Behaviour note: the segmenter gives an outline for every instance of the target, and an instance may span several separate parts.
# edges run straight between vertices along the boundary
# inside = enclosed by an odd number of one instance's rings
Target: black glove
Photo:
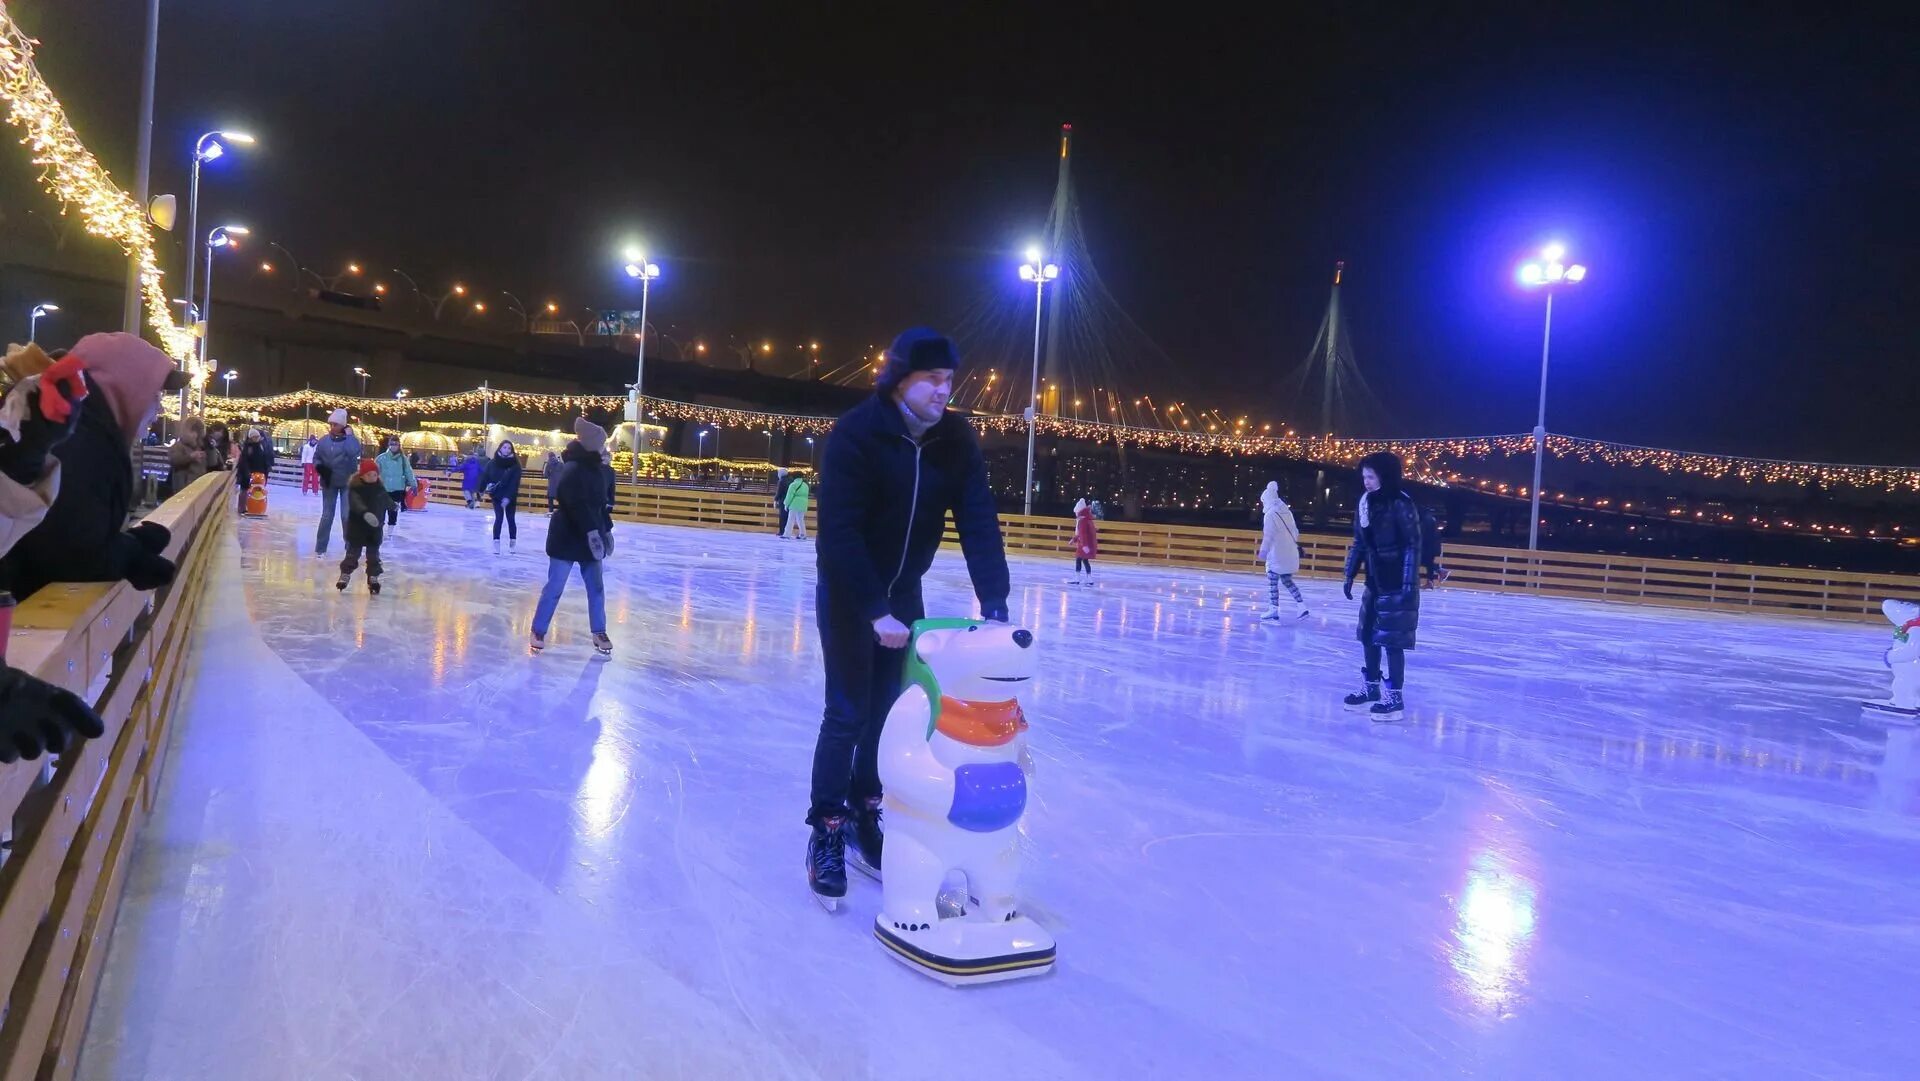
[[[1354,579],[1350,577],[1343,580],[1343,593],[1346,599],[1353,600],[1353,589]]]
[[[86,391],[78,358],[64,358],[41,374],[37,385],[27,390],[28,404],[19,439],[0,447],[0,471],[24,486],[32,486],[45,473],[47,456],[51,450],[71,436],[76,429]]]
[[[165,552],[171,538],[171,533],[165,526],[152,522],[144,522],[126,531],[128,535],[134,538],[145,550],[154,555],[159,555]]]
[[[103,720],[77,696],[16,669],[0,667],[0,763],[10,763],[20,758],[35,759],[43,753],[62,753],[79,738],[99,738],[104,732]]]
[[[149,591],[171,583],[176,575],[176,566],[172,561],[147,551],[143,548],[135,552],[128,561],[124,577],[136,590]]]

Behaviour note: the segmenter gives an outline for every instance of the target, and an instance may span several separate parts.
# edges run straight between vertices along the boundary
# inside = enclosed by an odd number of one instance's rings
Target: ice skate
[[[1077,575],[1062,580],[1063,584],[1072,585],[1078,585],[1080,582],[1080,577]]]
[[[602,656],[610,656],[613,651],[613,644],[609,636],[603,632],[593,633],[592,641],[595,651]]]
[[[1378,722],[1389,722],[1402,720],[1404,716],[1404,704],[1400,689],[1389,687],[1384,699],[1372,705],[1369,710],[1371,720]]]
[[[498,555],[501,553],[501,544],[499,538],[495,537],[492,541],[492,550],[493,554]]]
[[[344,592],[348,587],[350,583],[350,576],[346,574],[342,574],[338,579],[336,583],[336,590]]]
[[[1345,696],[1343,701],[1347,709],[1354,710],[1369,709],[1381,700],[1381,680],[1377,673],[1363,669],[1364,687],[1361,691]]]
[[[510,552],[516,550],[517,550],[517,538],[510,538],[508,542],[508,547]]]
[[[542,651],[546,646],[546,640],[545,636],[537,632],[531,632],[529,638],[529,647],[531,652],[538,653]]]
[[[377,596],[381,593],[381,584],[378,575],[370,575],[368,578],[368,591],[370,595]]]
[[[808,843],[807,860],[808,879],[815,898],[827,911],[836,913],[847,889],[845,863],[846,835],[846,818],[830,817],[814,827]]]
[[[851,824],[853,829],[852,844],[849,849],[850,861],[853,867],[877,881],[881,879],[883,837],[881,797],[872,797],[853,807]]]
[[[1309,616],[1310,612],[1309,608],[1304,604],[1297,605],[1296,619],[1304,620]]]
[[[1278,606],[1271,606],[1260,616],[1260,621],[1264,623],[1276,623],[1280,622],[1281,616]]]

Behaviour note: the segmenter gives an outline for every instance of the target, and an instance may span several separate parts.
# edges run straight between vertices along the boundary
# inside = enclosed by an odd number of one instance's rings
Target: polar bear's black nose
[[[1017,646],[1024,649],[1031,646],[1033,639],[1032,633],[1028,630],[1023,628],[1014,631],[1012,636],[1013,640]]]

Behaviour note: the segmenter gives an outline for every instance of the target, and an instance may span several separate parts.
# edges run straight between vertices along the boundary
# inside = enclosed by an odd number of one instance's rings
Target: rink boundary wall
[[[1904,576],[1567,552],[1530,553],[1511,548],[1447,545],[1443,561],[1452,574],[1444,588],[1568,598],[1668,608],[1682,608],[1866,622],[1881,622],[1880,604],[1884,598],[1920,596],[1920,579]],[[1102,562],[1261,574],[1258,531],[1111,521],[1099,522],[1099,558]],[[673,487],[634,486],[622,481],[617,492],[616,519],[624,521],[772,533],[778,516],[769,496]],[[1002,524],[1009,553],[1069,559],[1074,523],[1068,518],[1003,515]],[[1342,575],[1349,539],[1341,536],[1309,535],[1302,537],[1301,577],[1337,579]],[[431,503],[462,508],[457,482],[423,473],[432,484]],[[530,468],[523,476],[522,505],[528,508],[545,505],[542,475]],[[298,463],[276,464],[275,483],[299,486]],[[944,544],[957,549],[957,537],[949,526]]]
[[[73,1076],[121,896],[134,839],[149,813],[165,762],[168,735],[188,673],[188,640],[206,587],[210,555],[230,515],[220,513],[231,476],[207,476],[147,515],[173,533],[166,555],[178,565],[174,583],[154,593],[137,592],[127,583],[50,584],[16,607],[6,661],[89,700],[105,720],[106,733],[57,758],[0,765],[0,805],[14,845],[0,869],[0,986],[8,989],[0,1035],[0,1079],[56,1081]]]

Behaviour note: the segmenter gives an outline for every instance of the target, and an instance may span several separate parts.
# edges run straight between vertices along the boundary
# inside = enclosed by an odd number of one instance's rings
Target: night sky
[[[1552,430],[1690,449],[1914,464],[1920,384],[1914,313],[1920,296],[1916,23],[1760,5],[1481,5],[1423,12],[1329,4],[1260,22],[1221,15],[1127,22],[1072,4],[835,7],[831,19],[799,5],[489,4],[164,0],[154,189],[183,194],[192,136],[214,126],[250,128],[263,145],[209,168],[202,221],[242,220],[327,273],[351,259],[580,307],[632,300],[617,257],[624,239],[640,237],[667,272],[653,295],[658,322],[709,339],[819,340],[838,359],[912,322],[947,323],[995,289],[1018,304],[1017,253],[1039,231],[1053,187],[1057,125],[1075,125],[1077,194],[1099,273],[1126,310],[1179,364],[1135,376],[1139,389],[1305,422],[1274,393],[1313,341],[1334,259],[1349,263],[1344,302],[1359,363],[1387,407],[1386,434],[1516,433],[1532,426],[1541,300],[1512,286],[1514,265],[1543,239],[1562,238],[1593,276],[1556,303]],[[87,140],[130,188],[142,0],[68,0],[8,5],[42,44],[40,63]]]

